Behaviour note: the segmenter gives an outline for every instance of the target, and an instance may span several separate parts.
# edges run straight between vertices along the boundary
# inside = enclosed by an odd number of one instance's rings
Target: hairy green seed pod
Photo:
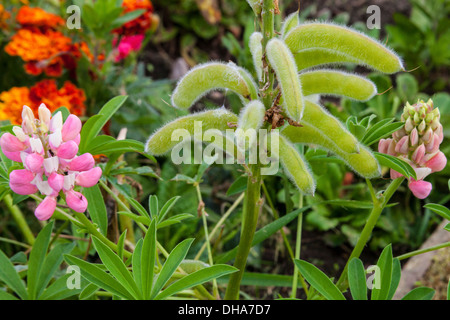
[[[326,149],[330,151],[345,162],[354,172],[366,178],[372,178],[380,176],[380,168],[376,159],[368,148],[360,144],[358,145],[359,153],[349,153],[344,151],[340,146],[338,141],[330,136],[328,136],[313,126],[303,124],[303,127],[288,126],[282,130],[281,134],[288,138],[292,143],[312,144]]]
[[[265,111],[266,111],[264,106],[259,100],[255,100],[248,103],[241,111],[238,122],[238,126],[235,132],[238,146],[246,150],[248,147],[253,146],[256,141],[257,137],[257,131],[262,125],[264,121]],[[245,142],[247,136],[249,140],[248,146]]]
[[[248,72],[232,63],[225,64],[217,62],[199,65],[190,70],[178,83],[172,95],[172,104],[176,107],[182,109],[186,109],[190,107],[197,101],[209,92],[213,90],[222,89],[228,89],[235,92],[241,96],[244,101],[252,100],[257,98],[257,88],[251,76]]]
[[[312,48],[319,49],[328,49],[351,57],[358,60],[362,64],[385,73],[394,73],[404,69],[402,62],[396,54],[378,41],[350,28],[332,24],[314,22],[300,25],[289,32],[285,39],[286,44],[294,54],[303,50]]]
[[[301,192],[305,194],[309,194],[313,195],[315,190],[315,181],[313,176],[307,164],[299,152],[294,145],[289,142],[284,136],[278,133],[278,131],[272,131],[270,135],[273,140],[274,135],[278,135],[279,147],[279,159],[282,166],[285,172],[288,177]]]
[[[318,94],[323,95],[342,96],[361,101],[366,101],[372,98],[377,92],[376,85],[371,81],[363,77],[354,74],[333,70],[317,70],[303,73],[299,76],[301,82],[304,95]]]
[[[300,24],[299,16],[299,12],[297,11],[296,11],[287,16],[283,22],[281,32],[283,39],[289,32]]]
[[[294,54],[294,59],[296,62],[297,67],[299,71],[306,69],[323,65],[334,64],[342,64],[346,63],[359,64],[365,64],[359,60],[355,58],[339,52],[331,50],[318,48],[312,48],[310,49],[305,49],[301,51]]]
[[[261,33],[259,32],[253,32],[249,39],[249,46],[252,57],[255,70],[257,74],[258,80],[261,80],[263,71],[262,54],[262,41],[263,37]]]
[[[243,108],[240,113],[238,123],[238,128],[245,130],[252,129],[256,130],[260,128],[264,121],[265,111],[266,111],[264,105],[259,100],[255,100],[250,102]]]
[[[201,130],[216,129],[223,131],[229,128],[228,123],[232,122],[236,123],[238,121],[238,117],[233,113],[228,111],[224,108],[220,108],[220,109],[205,111],[182,117],[176,119],[157,130],[153,135],[151,135],[147,142],[145,151],[154,155],[161,155],[171,150],[171,149],[180,142],[172,137],[172,134],[176,129],[185,130],[190,136],[195,135],[195,124],[196,122],[201,124]]]
[[[294,121],[298,121],[302,118],[304,106],[304,102],[300,80],[299,79],[296,65],[292,55],[285,43],[279,39],[273,38],[268,43],[266,47],[267,56],[272,67],[274,69],[282,91],[285,111]]]
[[[316,128],[321,135],[330,137],[344,152],[351,153],[359,153],[359,145],[358,141],[345,127],[340,121],[333,116],[324,108],[319,105],[305,99],[305,110],[304,115],[300,124],[303,125],[309,125]]]

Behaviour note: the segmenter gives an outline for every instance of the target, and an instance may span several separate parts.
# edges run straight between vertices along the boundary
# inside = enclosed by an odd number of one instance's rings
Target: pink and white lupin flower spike
[[[401,119],[405,123],[404,127],[393,133],[392,138],[379,140],[378,152],[395,156],[409,163],[416,172],[417,180],[411,178],[408,183],[409,188],[417,198],[422,199],[427,198],[432,189],[431,183],[424,180],[429,174],[443,170],[447,163],[447,160],[443,152],[438,149],[443,139],[443,128],[440,122],[440,114],[438,108],[434,108],[432,99],[427,102],[421,101],[411,106],[408,102],[405,107]],[[403,175],[392,169],[390,170],[391,179],[395,179]]]
[[[56,208],[57,198],[61,191],[64,195],[68,206],[76,212],[85,212],[88,204],[82,193],[74,190],[76,186],[88,188],[94,186],[99,180],[102,174],[101,168],[95,166],[95,160],[91,154],[87,153],[77,156],[82,124],[80,118],[71,114],[63,123],[62,112],[57,112],[52,118],[50,110],[42,103],[38,109],[39,119],[35,119],[33,112],[28,106],[23,106],[22,119],[22,126],[13,127],[14,135],[10,133],[3,134],[0,139],[0,147],[7,158],[23,164],[24,168],[12,171],[10,175],[10,189],[19,195],[29,195],[38,191],[47,197],[38,205],[35,211],[35,216],[40,220],[48,220],[53,214]]]

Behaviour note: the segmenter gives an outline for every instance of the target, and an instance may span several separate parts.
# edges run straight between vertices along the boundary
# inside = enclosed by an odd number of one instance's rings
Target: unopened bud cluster
[[[402,113],[401,120],[406,123],[401,129],[393,133],[392,138],[386,139],[381,139],[379,143],[379,152],[395,156],[407,162],[416,170],[417,180],[410,179],[409,186],[414,195],[421,199],[426,198],[430,193],[432,188],[431,183],[422,180],[431,173],[440,171],[446,166],[447,160],[443,152],[438,149],[443,140],[443,128],[440,122],[440,114],[438,108],[434,108],[431,98],[427,103],[422,100],[413,105],[407,103]],[[396,171],[392,169],[390,173],[392,179],[398,178],[402,175]]]

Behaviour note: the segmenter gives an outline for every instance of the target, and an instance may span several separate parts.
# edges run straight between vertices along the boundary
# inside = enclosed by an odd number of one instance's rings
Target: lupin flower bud
[[[67,205],[77,212],[84,212],[87,207],[87,200],[81,193],[73,189],[78,186],[87,188],[94,186],[99,180],[102,174],[101,168],[95,166],[95,161],[91,154],[87,153],[77,157],[80,139],[81,121],[77,116],[70,115],[64,123],[62,113],[58,112],[52,117],[50,111],[42,103],[38,111],[39,119],[35,119],[32,110],[25,105],[22,112],[23,118],[22,127],[13,127],[15,136],[9,133],[4,133],[0,139],[0,145],[5,156],[14,161],[23,163],[25,169],[13,170],[10,175],[10,187],[13,192],[22,195],[34,194],[38,191],[47,197],[38,205],[35,211],[35,216],[40,220],[47,220],[52,216],[57,204],[57,197],[60,192],[64,193]]]
[[[431,191],[432,187],[431,183],[422,180],[430,173],[443,170],[447,162],[445,155],[439,150],[439,146],[443,139],[443,129],[440,123],[440,114],[438,108],[434,108],[431,98],[428,102],[420,101],[413,105],[406,103],[401,118],[405,123],[404,127],[393,133],[392,139],[381,139],[378,146],[379,152],[389,154],[397,157],[409,163],[415,169],[417,176],[417,181],[411,178],[408,184],[409,188],[417,198],[422,199],[426,198]],[[391,169],[391,179],[401,177],[401,174]]]

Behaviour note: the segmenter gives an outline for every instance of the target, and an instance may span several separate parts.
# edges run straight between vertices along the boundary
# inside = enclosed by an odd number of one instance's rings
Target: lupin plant
[[[438,149],[443,140],[443,127],[439,120],[440,116],[439,109],[434,107],[432,99],[427,102],[419,101],[413,105],[407,103],[402,114],[401,119],[406,124],[401,129],[393,133],[392,138],[385,139],[381,139],[379,143],[379,152],[395,156],[409,163],[414,169],[418,179],[410,178],[408,185],[413,194],[420,199],[426,198],[430,193],[432,189],[432,184],[424,180],[430,173],[442,171],[448,162],[443,152]],[[391,168],[390,173],[391,178],[395,179],[403,175]]]
[[[335,24],[315,22],[300,24],[297,12],[287,17],[279,34],[274,29],[274,16],[279,13],[276,0],[247,0],[256,15],[260,30],[252,34],[249,43],[257,78],[253,79],[250,72],[232,63],[212,62],[196,66],[179,81],[172,95],[171,102],[175,108],[188,109],[210,91],[218,89],[230,90],[239,95],[244,106],[239,115],[223,108],[195,113],[172,121],[152,134],[146,144],[146,151],[153,155],[164,155],[179,143],[171,138],[175,129],[184,129],[196,140],[200,139],[195,134],[195,123],[201,121],[203,130],[213,129],[223,132],[233,130],[237,138],[239,129],[267,130],[267,140],[278,141],[277,148],[269,147],[264,149],[259,139],[254,139],[254,144],[258,142],[266,157],[277,159],[281,164],[284,172],[302,194],[314,194],[315,182],[308,164],[295,144],[315,145],[328,150],[344,161],[354,172],[367,179],[380,176],[380,166],[374,154],[354,136],[318,102],[321,95],[342,96],[361,101],[369,100],[378,92],[375,84],[368,79],[351,73],[323,68],[324,65],[348,63],[359,64],[383,73],[394,73],[404,70],[401,59],[391,50],[379,42],[352,29]],[[263,176],[264,165],[260,160],[251,164],[248,160],[243,164],[246,170],[247,180],[240,241],[234,265],[239,271],[231,275],[224,299],[238,299],[240,285],[255,231],[259,212],[262,204],[260,192]],[[244,151],[236,139],[236,148]]]
[[[79,213],[86,212],[88,203],[84,195],[73,188],[77,186],[89,188],[97,184],[102,174],[101,168],[95,166],[95,160],[91,154],[87,153],[77,156],[82,124],[80,119],[71,113],[63,123],[62,111],[58,111],[53,117],[45,105],[41,104],[38,110],[39,118],[35,119],[33,112],[28,106],[23,106],[22,119],[22,125],[12,127],[13,134],[7,132],[1,136],[0,141],[1,148],[6,157],[16,162],[22,163],[24,168],[15,170],[10,173],[10,179],[9,183],[11,190],[20,195],[30,195],[39,191],[46,198],[36,207],[35,216],[40,220],[49,220],[55,211],[59,194],[64,197],[68,207]]]

